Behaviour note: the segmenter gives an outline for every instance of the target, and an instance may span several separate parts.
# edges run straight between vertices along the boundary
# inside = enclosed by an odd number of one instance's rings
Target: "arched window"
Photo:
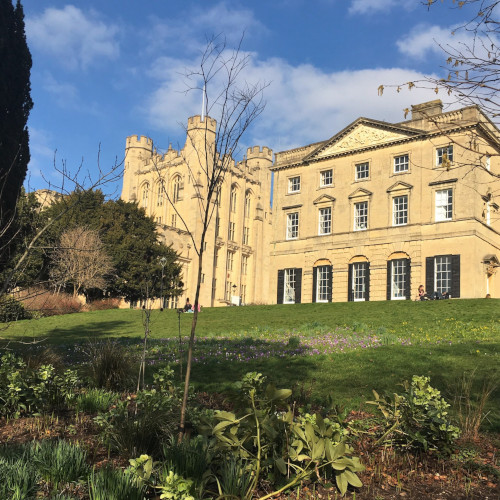
[[[251,193],[248,191],[247,190],[245,197],[245,218],[249,218],[250,217],[251,207]]]
[[[172,202],[175,203],[181,200],[182,198],[183,185],[180,176],[176,176],[173,181],[172,190]]]
[[[230,211],[234,213],[236,212],[237,198],[237,188],[234,184],[231,188],[230,205]]]
[[[142,188],[142,204],[144,208],[147,208],[148,206],[149,192],[149,183],[145,183]]]
[[[163,206],[163,183],[161,182],[159,182],[157,186],[157,206]]]

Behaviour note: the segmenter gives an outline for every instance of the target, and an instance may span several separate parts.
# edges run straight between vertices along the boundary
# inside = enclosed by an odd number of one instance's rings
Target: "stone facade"
[[[268,282],[271,214],[270,204],[272,151],[266,147],[249,147],[245,159],[237,163],[231,161],[224,177],[217,203],[213,203],[213,213],[206,238],[200,299],[201,306],[212,307],[236,303],[248,304],[262,301],[262,283]],[[161,239],[177,251],[183,268],[184,295],[177,300],[169,300],[168,307],[182,306],[188,297],[194,302],[199,261],[196,249],[201,242],[202,223],[201,208],[206,198],[206,181],[204,173],[207,169],[205,151],[211,150],[215,143],[216,122],[210,118],[201,119],[199,115],[188,119],[186,142],[180,151],[170,148],[164,155],[157,152],[150,137],[130,136],[126,141],[125,171],[121,198],[126,201],[137,201],[157,223]]]
[[[500,223],[498,211],[500,132],[476,106],[443,113],[441,100],[413,106],[410,120],[395,124],[360,118],[326,141],[275,154],[273,209],[269,301],[277,303],[413,299],[420,284],[424,285],[428,294],[445,292],[454,297],[500,297],[500,279],[497,270],[500,254]]]

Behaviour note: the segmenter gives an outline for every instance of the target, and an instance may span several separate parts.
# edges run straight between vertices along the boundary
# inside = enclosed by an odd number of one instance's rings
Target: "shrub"
[[[88,478],[90,470],[86,461],[87,455],[83,449],[64,440],[54,441],[45,440],[35,444],[32,462],[43,479],[57,489],[62,484]]]
[[[82,304],[79,299],[65,293],[54,293],[48,290],[41,288],[36,288],[20,292],[19,296],[26,309],[32,313],[35,313],[39,316],[49,316],[67,314],[80,312],[82,308]]]
[[[87,355],[91,373],[91,378],[94,385],[99,388],[104,388],[110,390],[117,390],[129,388],[133,381],[133,367],[134,361],[130,353],[123,348],[118,342],[110,340],[102,342],[96,342],[90,343],[84,351]]]
[[[121,299],[115,298],[108,298],[106,299],[94,300],[84,305],[83,309],[87,311],[97,311],[113,309],[118,309]]]
[[[25,319],[30,319],[31,317],[30,313],[26,310],[22,303],[15,299],[14,297],[6,295],[0,298],[0,322],[3,323],[15,321]]]
[[[426,450],[436,449],[444,453],[450,453],[452,445],[459,435],[459,429],[452,425],[448,413],[449,405],[441,396],[440,391],[430,386],[430,378],[428,377],[414,375],[410,384],[407,380],[403,384],[405,391],[401,394],[381,397],[374,391],[375,400],[367,403],[376,405],[385,418],[385,431],[378,442],[388,441],[392,444],[409,448]]]

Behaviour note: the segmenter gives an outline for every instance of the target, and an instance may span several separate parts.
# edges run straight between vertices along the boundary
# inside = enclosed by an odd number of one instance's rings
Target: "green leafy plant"
[[[454,442],[459,436],[459,429],[452,424],[448,412],[450,406],[441,396],[441,392],[431,386],[429,377],[414,375],[411,382],[406,381],[402,384],[405,390],[402,394],[396,394],[392,396],[381,396],[374,390],[375,400],[367,403],[375,405],[381,412],[385,419],[385,431],[378,441],[380,443],[386,441],[399,446],[423,450],[436,449],[444,453],[449,453]]]
[[[93,469],[88,480],[89,494],[90,500],[145,500],[145,487],[135,484],[133,477],[124,473],[125,472],[107,467],[97,472]]]
[[[37,490],[37,485],[39,476],[34,466],[22,458],[14,459],[2,458],[0,460],[0,498],[7,500],[22,500],[34,497]]]
[[[241,498],[250,499],[263,476],[274,483],[284,482],[280,489],[262,498],[268,498],[295,485],[305,479],[319,478],[320,471],[323,471],[326,477],[335,477],[339,489],[344,495],[349,484],[360,488],[361,483],[356,473],[364,469],[357,457],[352,456],[352,450],[343,442],[343,435],[337,422],[323,419],[319,414],[313,418],[295,417],[293,413],[286,405],[286,400],[291,396],[291,389],[277,389],[271,384],[263,388],[265,378],[259,373],[248,373],[239,385],[240,391],[247,405],[243,405],[237,413],[219,411],[214,414],[216,423],[211,431],[216,440],[215,449],[219,451],[225,459],[232,456],[234,461],[231,467],[225,465],[220,468],[221,479],[219,485],[224,495],[223,485],[230,485],[232,490],[238,490],[242,484],[249,485]],[[247,473],[252,479],[249,484],[246,480]]]
[[[0,323],[3,323],[21,320],[24,319],[31,319],[31,314],[24,307],[22,303],[18,301],[12,296],[5,295],[0,298]]]
[[[81,393],[76,397],[75,403],[75,407],[78,412],[83,412],[94,413],[107,411],[113,403],[114,404],[118,399],[118,394],[97,388],[93,388]]]
[[[183,500],[195,500],[195,498],[190,494],[193,487],[193,481],[190,479],[186,479],[172,471],[165,470],[159,477],[159,483],[157,487],[161,492],[160,499]]]
[[[80,447],[63,440],[55,441],[44,440],[35,444],[32,461],[40,475],[45,481],[57,489],[59,485],[84,479],[89,475],[90,469],[87,463],[87,453]]]

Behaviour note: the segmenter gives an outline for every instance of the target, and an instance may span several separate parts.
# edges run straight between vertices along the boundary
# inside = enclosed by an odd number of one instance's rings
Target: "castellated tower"
[[[232,159],[227,163],[228,167],[218,196],[212,199],[213,214],[206,235],[204,250],[203,273],[200,295],[200,305],[207,307],[225,306],[233,304],[268,303],[269,244],[271,235],[271,211],[270,207],[272,152],[268,147],[255,146],[247,149],[245,158],[237,163]],[[167,298],[166,307],[181,307],[188,296],[194,302],[197,278],[198,256],[195,246],[199,247],[203,225],[201,211],[207,197],[207,185],[206,174],[214,165],[207,165],[215,156],[217,124],[214,119],[197,115],[188,119],[186,129],[186,140],[183,148],[178,151],[170,148],[162,155],[156,152],[151,139],[143,136],[131,136],[126,138],[126,152],[122,199],[136,202],[157,222],[160,239],[178,252],[183,271],[184,293],[178,300]]]
[[[153,152],[153,140],[145,136],[134,135],[126,138],[126,142],[124,168],[124,174],[122,192],[121,198],[128,201],[136,201],[138,194],[136,191],[136,186],[137,176],[141,166],[146,164],[148,159],[152,158]]]

